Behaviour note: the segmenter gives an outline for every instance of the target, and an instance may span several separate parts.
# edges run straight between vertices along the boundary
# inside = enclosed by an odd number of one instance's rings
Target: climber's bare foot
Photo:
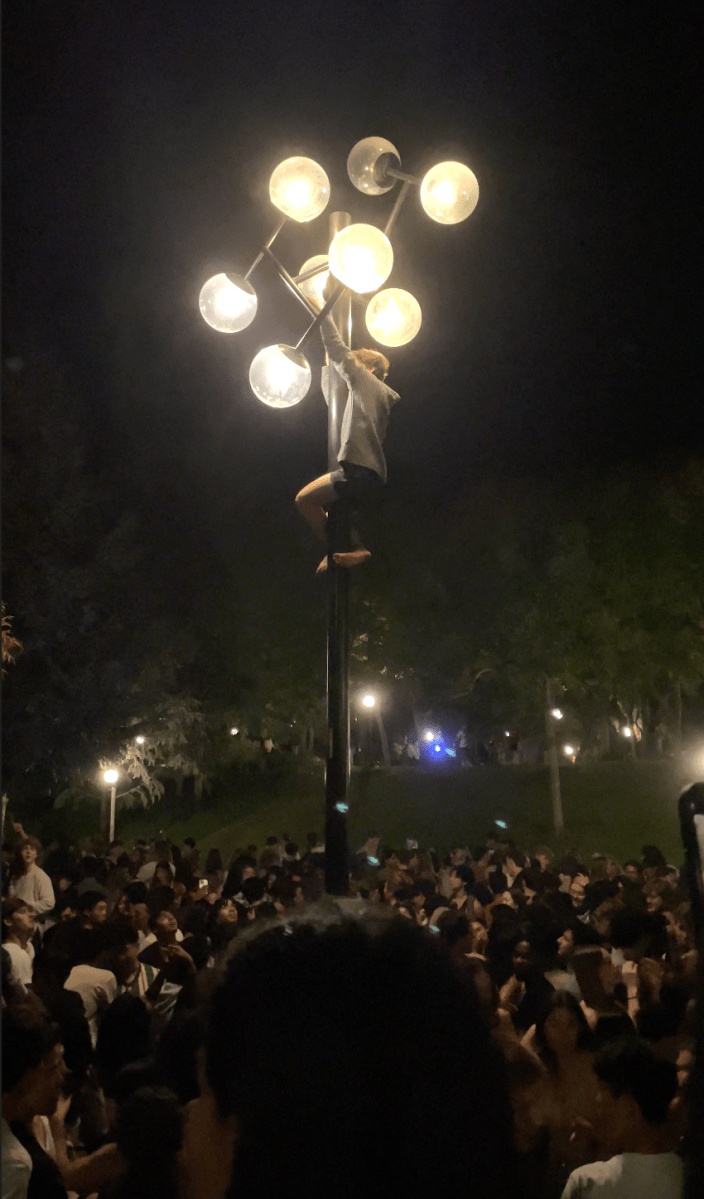
[[[335,553],[333,556],[335,563],[341,567],[350,568],[360,565],[368,560],[371,556],[370,551],[361,548],[349,552]]]
[[[318,574],[326,572],[328,568],[328,559],[327,554],[322,560],[318,566],[316,570],[316,574]]]

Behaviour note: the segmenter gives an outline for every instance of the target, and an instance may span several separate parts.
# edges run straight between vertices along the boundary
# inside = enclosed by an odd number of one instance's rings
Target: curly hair
[[[388,374],[390,364],[388,359],[380,352],[372,349],[362,348],[352,352],[358,364],[364,367],[377,377],[383,381],[384,377]]]

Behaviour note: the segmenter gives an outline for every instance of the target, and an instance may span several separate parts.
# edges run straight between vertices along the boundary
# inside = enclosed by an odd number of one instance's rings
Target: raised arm
[[[344,343],[337,330],[332,319],[329,315],[321,323],[321,336],[329,359],[334,365],[343,378],[353,387],[370,373],[358,364],[351,351]]]

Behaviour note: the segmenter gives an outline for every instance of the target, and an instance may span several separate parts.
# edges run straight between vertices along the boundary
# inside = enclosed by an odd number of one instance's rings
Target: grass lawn
[[[566,833],[558,839],[553,835],[548,773],[546,767],[427,768],[411,766],[353,775],[350,791],[349,840],[353,850],[374,833],[385,842],[401,848],[409,837],[443,852],[457,843],[480,843],[498,819],[506,822],[510,835],[531,847],[542,841],[559,850],[574,848],[584,855],[599,851],[613,854],[621,861],[638,856],[643,843],[660,845],[668,861],[680,864],[683,858],[676,807],[681,786],[670,761],[641,762],[606,762],[560,768]],[[300,844],[311,829],[323,834],[324,789],[322,767],[316,765],[284,780],[264,777],[253,784],[255,794],[240,794],[216,807],[204,808],[187,820],[170,821],[162,806],[139,814],[126,814],[118,823],[118,834],[126,839],[160,833],[177,843],[191,835],[203,852],[217,845],[226,863],[234,849],[252,842],[261,847],[269,834],[289,833]]]

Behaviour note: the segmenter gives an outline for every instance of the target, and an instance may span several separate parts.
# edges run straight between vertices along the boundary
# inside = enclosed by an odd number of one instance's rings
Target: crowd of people
[[[690,1082],[695,1056],[697,943],[685,881],[654,845],[624,864],[605,854],[556,860],[548,846],[523,847],[492,833],[480,846],[459,845],[444,857],[409,840],[403,850],[370,838],[350,859],[348,897],[334,899],[324,894],[324,846],[313,832],[299,845],[287,833],[237,850],[227,865],[213,848],[203,858],[194,842],[115,842],[89,853],[53,846],[48,853],[18,824],[16,844],[3,843],[2,956],[3,1049],[2,1199],[63,1199],[68,1194],[106,1199],[219,1199],[244,1193],[341,1196],[445,1193],[448,1185],[494,1199],[556,1199],[575,1196],[670,1199],[680,1196],[694,1130]]]

